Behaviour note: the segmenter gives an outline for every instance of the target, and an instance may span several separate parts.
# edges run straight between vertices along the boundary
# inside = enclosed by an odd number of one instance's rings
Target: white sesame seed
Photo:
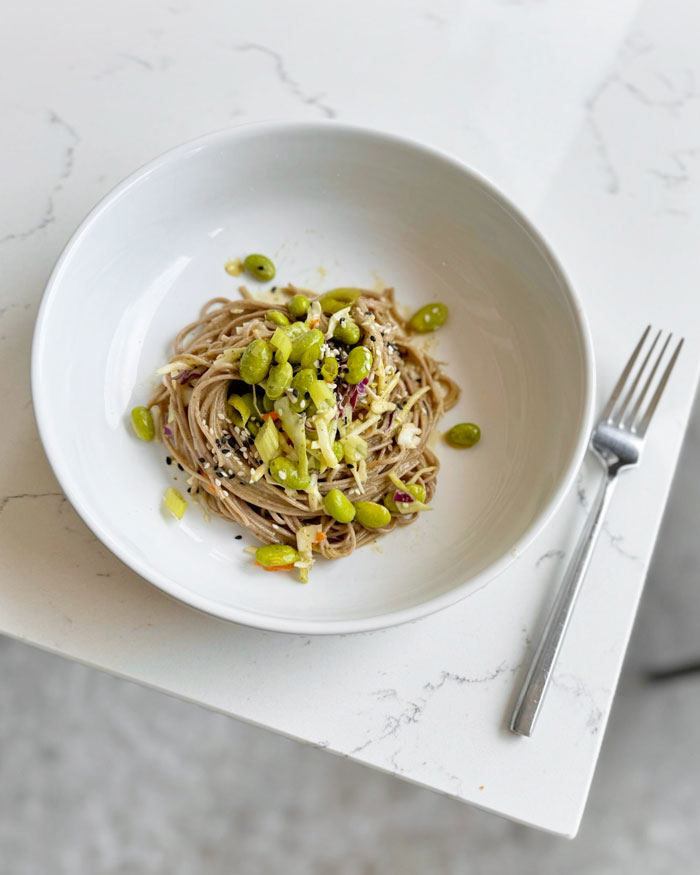
[[[234,472],[233,469],[229,468],[228,471],[229,476],[234,476]]]
[[[273,523],[272,526],[272,528],[276,530],[280,530],[280,526],[276,524]]]
[[[217,487],[221,487],[221,482],[219,479],[215,479],[215,484]]]
[[[210,463],[208,462],[207,461],[204,465],[204,468],[205,470],[211,467]]]
[[[226,416],[222,413],[218,413],[218,418],[221,420],[225,420],[226,418]]]
[[[228,497],[229,495],[228,490],[227,492],[224,488],[222,491],[223,496]]]

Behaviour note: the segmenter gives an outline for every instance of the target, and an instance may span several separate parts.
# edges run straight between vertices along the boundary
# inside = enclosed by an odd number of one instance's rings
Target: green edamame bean
[[[320,348],[324,341],[324,335],[319,329],[311,329],[298,336],[293,339],[293,344],[289,359],[293,363],[302,363],[303,368],[311,365],[304,365],[302,359],[305,353],[316,348],[320,351]],[[312,362],[316,360],[315,357]]]
[[[425,487],[421,484],[415,483],[413,484],[407,484],[407,491],[419,502],[424,503],[426,498],[426,492]],[[395,488],[388,492],[384,499],[384,506],[392,513],[400,513],[399,509],[393,497],[397,489]]]
[[[275,544],[261,547],[256,550],[255,557],[257,562],[264,567],[279,567],[293,564],[300,559],[299,554],[292,546],[284,544]]]
[[[360,328],[358,324],[349,318],[345,318],[334,327],[333,338],[346,345],[351,346],[359,342],[360,337]]]
[[[418,310],[411,318],[408,323],[409,327],[414,331],[420,333],[427,333],[432,331],[444,324],[448,316],[448,309],[446,305],[437,302],[425,305]]]
[[[262,395],[262,399],[257,406],[262,409],[262,414],[258,411],[260,415],[267,413],[271,412],[274,408],[274,399],[270,398],[266,393]]]
[[[454,447],[459,448],[468,448],[473,446],[480,440],[481,434],[479,426],[473,423],[461,423],[454,426],[446,433],[445,438],[448,443]]]
[[[260,428],[260,424],[251,418],[247,423],[246,427],[250,434],[255,438],[259,432]]]
[[[278,326],[286,326],[290,324],[289,320],[287,316],[281,312],[276,310],[269,310],[265,315],[267,320]]]
[[[265,341],[260,338],[251,342],[244,351],[239,363],[239,371],[241,379],[250,385],[260,382],[266,377],[272,362],[273,355],[271,346]]]
[[[290,489],[301,490],[308,488],[310,484],[310,476],[301,476],[296,465],[289,458],[282,456],[278,456],[269,463],[269,472],[273,479],[280,485]]]
[[[363,346],[357,346],[352,349],[348,355],[347,366],[348,370],[345,376],[345,381],[350,384],[356,384],[360,382],[369,375],[372,365],[373,359],[371,351]]]
[[[310,306],[310,300],[304,295],[300,294],[296,294],[288,301],[288,308],[292,317],[296,320],[305,318]]]
[[[292,407],[297,413],[308,408],[309,404],[309,398],[308,393],[311,386],[317,379],[315,370],[308,368],[300,369],[294,376],[291,383],[291,387],[297,394],[295,398],[292,402]]]
[[[332,314],[356,302],[361,294],[362,290],[355,288],[337,288],[330,291],[321,296],[319,300],[321,304],[322,310],[325,314]]]
[[[323,502],[327,513],[340,523],[350,523],[355,517],[356,511],[352,504],[346,496],[338,489],[336,488],[329,491],[324,497]]]
[[[134,430],[137,436],[144,441],[152,441],[155,435],[155,428],[151,412],[147,407],[141,406],[137,406],[131,410],[131,419]]]
[[[391,519],[391,515],[388,509],[384,506],[374,502],[366,501],[360,501],[355,504],[355,518],[358,523],[367,528],[378,528],[387,525]]]
[[[324,358],[321,368],[321,375],[324,381],[329,382],[333,381],[338,376],[338,360],[333,356],[328,356]]]
[[[280,398],[286,389],[291,384],[293,377],[293,371],[292,366],[287,362],[271,366],[269,373],[266,388],[266,398],[275,400]]]
[[[320,358],[321,354],[321,345],[311,345],[303,354],[300,363],[302,367],[307,368],[315,367],[317,362]]]
[[[311,368],[302,368],[296,373],[292,382],[292,388],[296,389],[300,394],[309,393],[311,386],[317,381],[317,375],[315,369]]]
[[[276,273],[275,267],[272,261],[264,255],[258,254],[249,254],[244,261],[244,267],[250,276],[260,281],[268,281],[273,279]]]

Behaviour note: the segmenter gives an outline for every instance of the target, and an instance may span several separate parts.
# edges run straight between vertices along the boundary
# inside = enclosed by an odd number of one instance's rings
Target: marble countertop
[[[698,381],[700,185],[700,58],[696,46],[700,9],[682,1],[563,4],[557,0],[480,2],[380,0],[371,4],[302,3],[157,0],[100,7],[85,0],[47,5],[32,0],[5,10],[0,102],[6,135],[0,144],[0,356],[6,419],[0,461],[0,632],[282,733],[533,826],[570,836],[578,829],[639,599]],[[271,117],[344,119],[408,134],[453,152],[489,176],[532,216],[567,267],[590,319],[598,363],[600,398],[608,393],[625,356],[647,321],[685,335],[688,341],[650,432],[643,466],[619,485],[535,735],[531,740],[513,736],[505,729],[532,640],[536,639],[599,476],[588,462],[555,520],[506,572],[448,611],[407,626],[358,636],[311,638],[271,634],[225,624],[177,605],[123,566],[93,537],[64,498],[44,457],[35,427],[29,385],[29,349],[37,307],[52,264],[78,222],[93,204],[132,169],[178,142],[230,124]]]

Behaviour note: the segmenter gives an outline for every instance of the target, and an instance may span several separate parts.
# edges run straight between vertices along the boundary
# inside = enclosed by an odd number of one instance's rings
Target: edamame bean
[[[339,462],[343,460],[344,456],[344,450],[343,445],[340,441],[336,440],[333,444],[332,448],[334,453],[336,457]]]
[[[346,318],[334,327],[333,338],[346,345],[351,346],[359,342],[360,336],[360,326],[350,318]]]
[[[448,310],[447,306],[436,301],[435,303],[427,304],[420,308],[410,319],[408,323],[409,327],[414,331],[420,333],[427,333],[432,331],[444,324],[448,316]]]
[[[350,501],[339,489],[336,488],[329,491],[324,497],[323,502],[327,513],[340,523],[350,523],[355,517],[355,509]]]
[[[324,358],[321,368],[321,375],[324,381],[329,382],[333,381],[338,376],[338,360],[333,356],[328,356]]]
[[[332,314],[356,302],[360,295],[362,290],[355,288],[337,288],[330,291],[321,296],[319,300],[321,304],[322,310],[325,314]]]
[[[345,381],[350,384],[356,384],[360,382],[369,375],[372,365],[373,359],[371,351],[363,346],[356,346],[349,352],[347,363],[347,372],[345,376]]]
[[[270,368],[266,388],[266,398],[275,400],[280,398],[293,379],[293,371],[292,366],[287,362],[275,365]]]
[[[264,255],[258,254],[249,254],[244,261],[244,267],[250,276],[260,281],[268,281],[273,279],[276,273],[275,267],[272,261]]]
[[[300,294],[296,294],[288,301],[288,308],[292,317],[296,320],[305,318],[308,312],[310,304],[309,299],[304,295]]]
[[[446,433],[445,438],[448,443],[456,448],[468,448],[473,446],[480,440],[481,434],[479,426],[473,423],[461,423],[454,426]]]
[[[413,497],[413,498],[422,503],[425,503],[426,495],[425,487],[422,484],[415,483],[411,484],[407,484],[407,490]],[[384,506],[392,513],[401,513],[393,497],[397,490],[396,487],[388,492],[384,499]]]
[[[144,441],[152,441],[155,435],[155,428],[151,412],[147,407],[141,406],[137,406],[131,410],[131,419],[134,430],[137,436]]]
[[[274,399],[269,396],[266,391],[259,405],[262,409],[262,413],[268,413],[274,410]]]
[[[310,484],[310,476],[301,476],[295,464],[289,458],[282,456],[278,456],[269,463],[269,472],[272,477],[277,483],[286,488],[297,490],[302,490],[308,488]]]
[[[294,376],[291,383],[292,390],[296,392],[296,396],[292,402],[292,408],[298,413],[308,408],[309,404],[309,400],[308,393],[311,386],[317,379],[315,370],[308,368],[300,369]]]
[[[292,363],[302,363],[302,367],[309,367],[311,366],[302,362],[305,353],[311,351],[318,349],[320,355],[320,348],[324,341],[324,334],[318,329],[311,329],[298,336],[293,339],[293,344],[289,359]],[[318,356],[312,359],[312,365]]]
[[[391,515],[388,509],[384,506],[374,502],[366,501],[360,501],[355,504],[355,518],[358,523],[367,528],[378,528],[387,525],[391,519]]]
[[[279,567],[293,564],[300,559],[299,554],[292,546],[284,544],[274,544],[261,547],[256,550],[255,557],[256,561],[262,566],[267,567]]]
[[[239,362],[239,371],[241,379],[250,385],[261,382],[267,375],[272,361],[273,354],[271,346],[265,341],[260,338],[251,342],[246,348]]]
[[[289,320],[287,316],[281,312],[276,310],[269,310],[265,315],[268,320],[274,324],[278,326],[286,326],[290,324]]]

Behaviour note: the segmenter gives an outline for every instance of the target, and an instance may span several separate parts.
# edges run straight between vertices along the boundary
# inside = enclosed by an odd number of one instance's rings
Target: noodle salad
[[[163,441],[169,464],[175,463],[187,474],[188,497],[201,503],[210,512],[245,527],[264,545],[252,551],[263,570],[296,570],[304,583],[317,556],[336,560],[430,510],[440,464],[428,443],[439,419],[459,399],[459,389],[421,345],[415,334],[433,330],[447,319],[447,307],[429,303],[406,322],[397,311],[393,289],[377,292],[353,288],[335,289],[317,296],[289,286],[279,290],[281,303],[256,300],[244,286],[239,301],[216,297],[204,305],[198,319],[182,329],[175,339],[173,359],[157,371],[163,381],[147,406],[133,409],[132,420],[138,437]],[[165,506],[180,519],[188,500],[172,487],[165,493]]]

